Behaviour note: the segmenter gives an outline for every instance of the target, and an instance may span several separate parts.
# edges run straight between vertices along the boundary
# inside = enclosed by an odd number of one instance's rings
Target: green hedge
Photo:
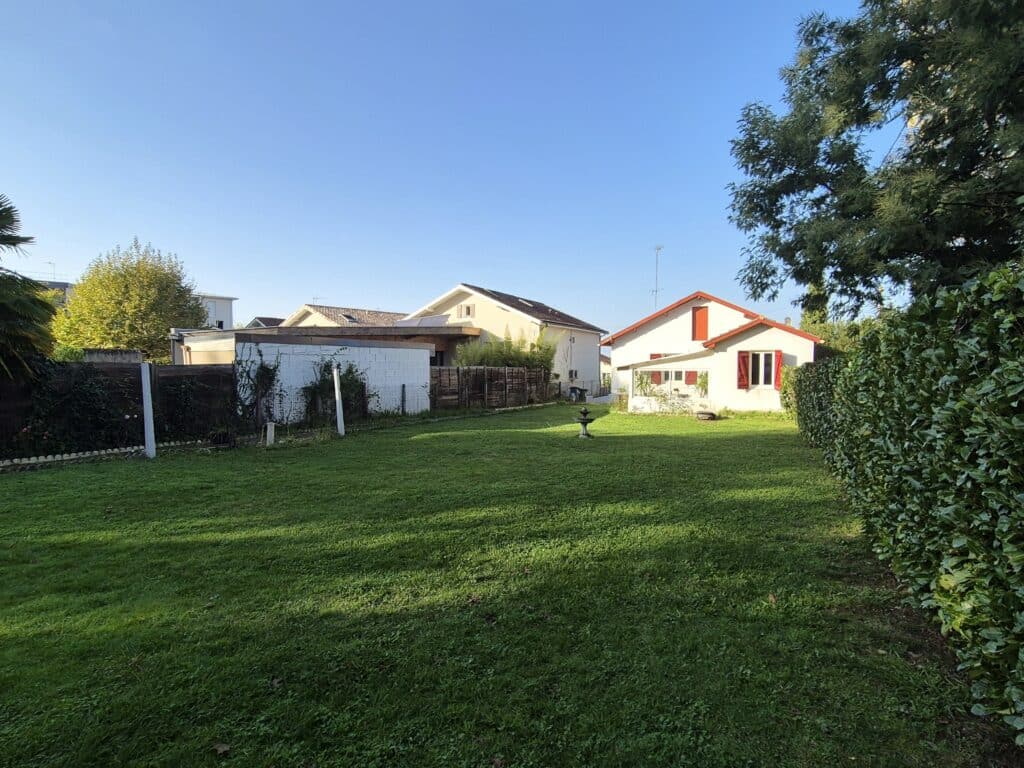
[[[934,613],[972,680],[976,714],[997,713],[1019,732],[1017,744],[1024,744],[1024,267],[1014,264],[889,316],[863,336],[857,349],[848,358],[802,367],[794,380],[798,424],[810,441],[823,449],[827,462],[845,483],[852,506],[862,517],[879,555],[888,560],[922,607]]]
[[[793,408],[798,426],[811,444],[824,450],[826,455],[826,461],[834,468],[834,449],[835,411],[833,405],[835,384],[844,364],[844,358],[836,357],[824,361],[802,366],[794,370],[792,378],[792,394]]]

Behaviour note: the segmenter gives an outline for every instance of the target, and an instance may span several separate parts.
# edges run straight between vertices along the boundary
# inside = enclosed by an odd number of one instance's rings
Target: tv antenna
[[[659,305],[658,297],[660,292],[659,287],[659,266],[660,254],[663,249],[663,245],[658,245],[654,247],[655,255],[655,275],[654,288],[651,292],[654,298],[654,309],[657,310]]]

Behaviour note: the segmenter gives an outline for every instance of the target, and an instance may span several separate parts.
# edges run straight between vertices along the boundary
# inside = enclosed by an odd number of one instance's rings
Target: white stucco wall
[[[235,352],[234,334],[231,330],[220,333],[201,332],[193,334],[186,334],[183,338],[182,345],[175,345],[173,361],[174,364],[220,364],[233,363]]]
[[[481,342],[501,340],[507,335],[516,340],[522,336],[529,342],[535,340],[541,326],[538,322],[519,312],[513,311],[487,297],[463,290],[459,290],[442,302],[432,305],[429,310],[418,313],[412,316],[447,316],[445,325],[456,326],[463,325],[482,329]],[[464,304],[473,305],[474,317],[459,318],[457,314],[458,306]]]
[[[595,394],[600,384],[600,334],[577,329],[570,329],[548,326],[545,333],[546,339],[556,345],[552,372],[558,375],[564,391],[567,386],[577,386],[585,388]],[[571,371],[577,372],[575,378],[568,376]]]
[[[197,294],[207,314],[207,326],[211,328],[218,328],[229,330],[233,328],[233,303],[235,298],[203,294]]]
[[[318,312],[306,310],[301,312],[298,317],[289,317],[282,323],[282,327],[340,327],[340,324],[331,320]]]
[[[735,411],[781,411],[780,395],[774,384],[741,389],[737,385],[738,352],[766,352],[783,351],[783,367],[795,367],[814,360],[814,342],[780,329],[761,326],[720,343],[707,353],[686,360],[657,363],[637,369],[646,372],[656,371],[673,372],[672,381],[654,386],[657,393],[663,397],[671,398],[677,395],[688,395],[691,402],[713,411],[728,409]],[[699,371],[708,371],[708,397],[702,397],[692,388],[675,380],[674,371]],[[653,405],[644,399],[634,405],[631,398],[630,410],[650,411]],[[618,371],[627,393],[631,371]]]
[[[698,298],[671,311],[616,341],[610,352],[613,370],[612,391],[628,391],[629,373],[615,370],[619,367],[648,360],[652,354],[668,355],[698,352],[704,349],[702,340],[692,340],[692,309],[697,306],[708,306],[708,338],[712,338],[750,321],[749,317],[738,311],[719,303]]]
[[[798,366],[814,360],[814,343],[792,333],[775,328],[762,327],[737,336],[716,345],[709,367],[709,390],[708,399],[718,408],[727,408],[737,411],[781,411],[779,391],[773,386],[754,387],[744,390],[737,387],[738,351],[754,351],[767,352],[778,350],[783,351],[783,367]]]
[[[314,381],[322,362],[326,360],[336,361],[343,369],[350,363],[364,376],[369,392],[377,396],[370,400],[370,411],[399,411],[401,406],[402,385],[405,385],[406,413],[417,413],[429,410],[429,361],[433,346],[421,344],[351,341],[346,340],[344,346],[332,345],[255,342],[240,342],[236,344],[236,357],[239,365],[250,364],[259,360],[259,351],[266,363],[280,362],[277,380],[280,391],[274,406],[274,419],[283,424],[303,419],[306,404],[300,390]]]

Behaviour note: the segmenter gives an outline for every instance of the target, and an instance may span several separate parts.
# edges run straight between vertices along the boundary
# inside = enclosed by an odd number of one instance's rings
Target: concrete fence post
[[[341,389],[340,372],[338,365],[334,365],[333,370],[333,375],[334,389],[336,404],[336,423],[339,436],[345,436],[345,429]]]
[[[148,459],[156,458],[156,447],[151,384],[151,364],[143,361],[140,365],[142,404],[144,427],[145,454]]]

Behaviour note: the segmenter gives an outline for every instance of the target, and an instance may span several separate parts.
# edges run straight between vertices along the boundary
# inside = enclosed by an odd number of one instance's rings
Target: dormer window
[[[459,304],[457,310],[457,317],[461,319],[466,318],[471,318],[475,317],[475,305],[471,304]]]

